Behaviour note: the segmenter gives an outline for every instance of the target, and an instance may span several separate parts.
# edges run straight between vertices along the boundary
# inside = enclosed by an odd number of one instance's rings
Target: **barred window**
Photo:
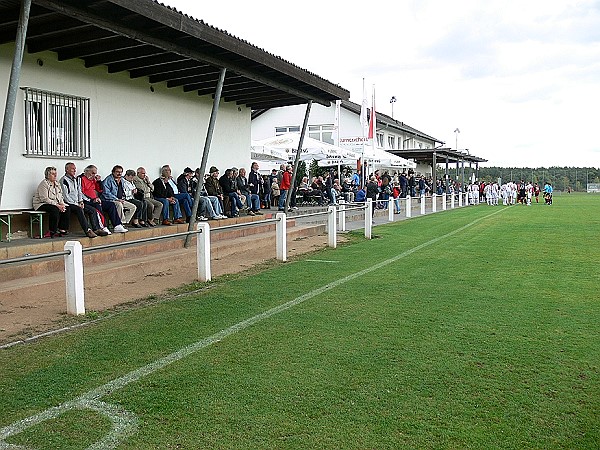
[[[48,157],[58,157],[82,159],[90,157],[90,99],[72,96],[25,87],[23,88],[25,95],[25,135],[26,141],[25,156]]]

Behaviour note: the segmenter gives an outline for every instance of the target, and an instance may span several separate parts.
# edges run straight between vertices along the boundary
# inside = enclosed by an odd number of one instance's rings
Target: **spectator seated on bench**
[[[94,238],[98,236],[105,236],[109,233],[103,230],[98,218],[97,211],[94,207],[85,204],[83,200],[83,194],[81,188],[81,183],[80,179],[76,177],[76,167],[74,163],[68,162],[65,166],[65,175],[59,180],[62,190],[63,198],[68,205],[70,212],[76,215],[80,225],[85,234],[90,238]],[[89,218],[89,223],[86,217],[86,214]]]
[[[185,223],[182,217],[178,199],[177,199],[168,178],[170,177],[170,168],[167,172],[164,167],[161,171],[161,177],[160,177],[153,181],[154,191],[154,198],[163,204],[162,215],[163,213],[163,219],[162,224],[168,226],[174,224],[181,224]],[[169,209],[171,205],[173,208],[174,219],[172,223],[169,219]]]
[[[204,186],[206,193],[208,197],[216,197],[220,203],[221,215],[227,214],[228,209],[225,208],[225,197],[222,188],[219,183],[219,171],[216,166],[212,166],[209,171],[209,175],[205,179]],[[213,207],[216,210],[217,209]]]
[[[33,207],[35,211],[40,210],[48,213],[48,220],[49,230],[42,236],[45,238],[53,238],[68,235],[69,217],[69,207],[64,201],[61,187],[57,180],[57,168],[50,166],[45,168],[45,179],[40,182],[36,191],[33,196]]]

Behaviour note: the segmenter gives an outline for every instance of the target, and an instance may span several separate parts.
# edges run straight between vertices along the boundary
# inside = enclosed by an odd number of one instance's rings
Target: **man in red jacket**
[[[84,169],[84,173],[79,176],[81,183],[81,187],[83,195],[84,204],[92,206],[109,218],[112,223],[114,228],[113,231],[120,233],[124,233],[128,231],[123,226],[114,203],[110,201],[102,201],[99,196],[102,191],[101,177],[98,175],[96,166],[90,165]],[[108,230],[105,226],[104,231]]]
[[[280,187],[280,194],[278,208],[279,211],[284,211],[285,209],[286,196],[291,186],[292,169],[292,165],[286,165],[284,173],[283,171]]]

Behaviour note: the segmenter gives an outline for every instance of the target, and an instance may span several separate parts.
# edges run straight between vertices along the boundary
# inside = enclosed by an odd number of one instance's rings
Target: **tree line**
[[[555,190],[565,190],[570,189],[576,191],[586,191],[588,183],[600,183],[600,169],[591,167],[564,167],[552,166],[547,168],[543,167],[539,168],[499,167],[480,167],[478,174],[481,181],[491,181],[500,178],[503,183],[510,181],[530,181],[542,186],[547,182],[551,183]]]

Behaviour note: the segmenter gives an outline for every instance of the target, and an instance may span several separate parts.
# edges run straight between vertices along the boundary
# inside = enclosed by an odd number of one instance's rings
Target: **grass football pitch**
[[[553,206],[472,206],[376,227],[373,240],[366,241],[360,232],[351,233],[348,243],[284,263],[272,262],[244,273],[182,288],[169,297],[109,315],[87,327],[0,350],[0,448],[72,449],[81,448],[165,449],[176,448],[290,449],[339,448],[374,449],[420,448],[600,449],[600,196],[579,194],[555,196]],[[244,251],[235,257],[252,259],[252,251]]]

